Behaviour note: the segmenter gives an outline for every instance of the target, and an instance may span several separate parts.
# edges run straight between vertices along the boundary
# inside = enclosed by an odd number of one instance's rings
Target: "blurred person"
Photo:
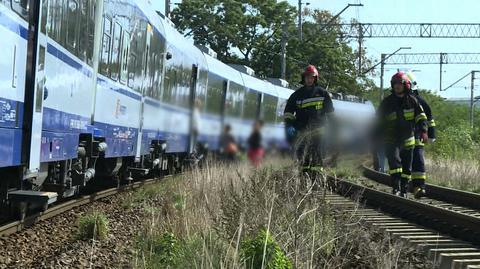
[[[379,119],[379,130],[384,143],[389,166],[389,172],[392,182],[392,193],[406,198],[408,184],[412,174],[412,168],[413,152],[415,145],[415,135],[418,130],[420,142],[428,140],[427,129],[427,118],[421,105],[411,91],[411,82],[406,74],[402,72],[398,72],[392,76],[391,81],[392,93],[383,100],[378,108],[377,115]]]
[[[294,92],[288,99],[284,112],[284,116],[287,139],[296,152],[296,156],[301,165],[302,171],[311,176],[314,181],[314,175],[323,172],[323,146],[322,139],[324,138],[325,128],[327,121],[332,119],[334,110],[333,103],[329,93],[317,84],[319,74],[315,66],[309,65],[301,75],[303,86]]]
[[[220,138],[220,148],[221,154],[224,158],[225,160],[230,161],[234,161],[238,152],[238,147],[235,139],[231,133],[231,127],[229,124],[225,124],[223,132]]]
[[[427,118],[428,124],[428,137],[427,141],[421,141],[420,137],[420,133],[421,132],[417,131],[415,137],[415,147],[413,153],[412,170],[412,174],[411,189],[413,194],[415,198],[419,198],[425,195],[425,182],[427,177],[425,165],[424,152],[424,147],[426,142],[434,142],[436,138],[435,133],[435,127],[436,125],[432,113],[431,109],[429,105],[424,98],[420,96],[416,79],[413,73],[411,71],[406,74],[412,83],[412,87],[413,93],[417,100],[424,110]]]
[[[260,166],[263,160],[265,152],[264,149],[262,142],[262,135],[261,131],[263,127],[263,121],[259,120],[254,123],[252,132],[247,141],[248,145],[248,158],[252,164],[256,167]]]

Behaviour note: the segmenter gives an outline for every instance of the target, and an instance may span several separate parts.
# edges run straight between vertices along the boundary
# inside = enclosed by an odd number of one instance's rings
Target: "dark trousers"
[[[295,140],[294,146],[297,160],[300,162],[304,171],[315,171],[319,172],[323,170],[323,156],[322,129],[312,129],[299,132]]]
[[[412,173],[412,186],[413,188],[418,187],[424,187],[426,178],[426,172],[424,156],[424,146],[420,146],[416,145],[413,152]]]
[[[394,144],[386,144],[386,155],[388,160],[389,166],[389,173],[391,177],[392,181],[392,187],[394,192],[399,191],[406,194],[409,180],[411,179],[412,169],[413,151],[413,147],[407,147],[401,146]]]

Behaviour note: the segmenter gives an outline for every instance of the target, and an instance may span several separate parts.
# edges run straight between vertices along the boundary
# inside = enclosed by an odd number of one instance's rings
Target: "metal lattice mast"
[[[364,38],[480,38],[480,23],[355,23],[351,24],[341,24],[327,25],[336,29],[340,29],[340,38],[354,38],[358,40],[359,46],[358,52],[359,72],[361,69],[362,47]],[[440,68],[444,67],[441,61]],[[320,25],[323,29],[324,25]]]
[[[391,56],[383,62],[383,65],[420,65],[437,64],[440,66],[439,81],[439,90],[442,91],[443,73],[443,64],[480,64],[480,53],[400,53]]]
[[[349,38],[480,38],[480,23],[355,23],[353,24],[342,24],[330,25],[340,30],[342,37]]]

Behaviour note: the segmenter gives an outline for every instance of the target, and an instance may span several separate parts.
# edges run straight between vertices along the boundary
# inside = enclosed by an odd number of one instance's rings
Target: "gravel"
[[[0,239],[0,268],[111,268],[133,268],[134,246],[138,230],[141,226],[146,213],[140,206],[129,209],[122,208],[122,202],[131,194],[130,192],[103,199],[79,208],[74,209],[48,220],[40,222],[32,227],[15,234]],[[76,224],[79,217],[84,214],[93,210],[102,211],[109,219],[109,233],[108,238],[102,241],[94,240],[85,241],[76,239],[77,228]]]

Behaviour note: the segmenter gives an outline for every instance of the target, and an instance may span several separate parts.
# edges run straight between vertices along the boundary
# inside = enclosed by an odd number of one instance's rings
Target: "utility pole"
[[[470,126],[473,127],[474,123],[474,91],[475,73],[478,71],[471,71],[471,92],[470,109]]]
[[[443,78],[442,80],[443,74],[443,65],[445,62],[444,63],[445,55],[447,54],[443,53],[440,53],[440,68],[439,73],[440,71],[439,78],[439,91],[442,91],[442,82]]]
[[[282,31],[281,52],[281,78],[284,79],[286,78],[286,57],[287,37],[287,24],[285,23],[283,23],[282,27]]]
[[[363,35],[363,29],[362,24],[359,24],[359,33],[358,44],[359,42],[358,51],[358,75],[359,77],[362,73],[362,57]],[[383,90],[382,91],[383,93]]]
[[[170,17],[170,13],[171,9],[170,8],[171,3],[170,0],[165,0],[165,17],[169,18]]]
[[[380,98],[380,103],[383,100],[384,96],[384,88],[383,90],[384,84],[384,70],[385,60],[386,54],[381,54],[381,65],[380,82],[380,91],[381,89]]]
[[[302,16],[302,0],[298,0],[298,25],[299,35],[299,39],[302,43],[303,39],[303,33]]]

